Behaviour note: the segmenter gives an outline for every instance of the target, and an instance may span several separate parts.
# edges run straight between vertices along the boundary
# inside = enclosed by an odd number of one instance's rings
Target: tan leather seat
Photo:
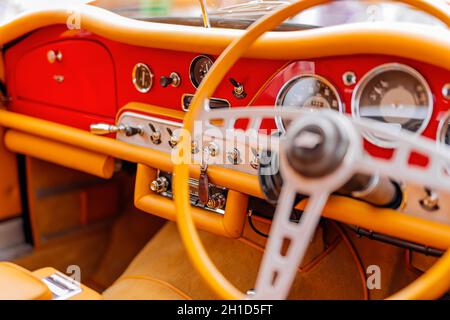
[[[38,269],[38,270],[31,272],[15,264],[8,262],[0,262],[0,300],[50,300],[53,298],[53,294],[47,285],[41,280],[59,272],[55,269],[50,267]],[[81,292],[71,296],[69,300],[95,300],[102,299],[101,295],[93,290],[81,284]]]
[[[216,299],[216,295],[207,287],[203,280],[190,263],[178,233],[177,225],[169,221],[142,250],[132,262],[122,276],[109,288],[103,294],[104,299]],[[356,299],[362,298],[362,291],[357,270],[350,254],[340,238],[336,237],[334,247],[326,250],[324,255],[320,236],[311,246],[305,264],[309,266],[299,273],[293,287],[291,298],[299,299],[304,298],[314,299],[318,298],[333,299],[339,294],[339,298]],[[253,287],[262,255],[262,247],[247,240],[238,240],[228,239],[204,232],[200,232],[201,239],[219,269],[240,289],[245,292]]]
[[[35,275],[34,275],[29,271],[17,265],[7,262],[0,262],[0,300],[47,300],[52,298],[52,294],[48,287]]]

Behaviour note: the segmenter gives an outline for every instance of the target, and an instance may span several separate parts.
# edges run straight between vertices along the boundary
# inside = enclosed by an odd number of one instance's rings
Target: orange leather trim
[[[450,48],[450,42],[445,29],[440,30],[426,25],[370,22],[301,31],[283,32],[269,32],[252,45],[242,56],[246,57],[289,60],[306,58],[371,53],[399,56],[412,59],[419,59],[425,62],[447,68],[449,64],[449,59],[442,47]],[[72,5],[61,5],[54,8],[22,14],[0,28],[0,46],[38,28],[56,24],[65,24],[74,12],[78,15],[82,28],[107,38],[124,43],[147,47],[195,52],[218,55],[235,39],[242,35],[246,30],[238,30],[184,26],[139,21],[123,17],[103,9],[87,5]],[[430,0],[423,0],[418,6],[425,7]],[[435,9],[436,14],[444,19],[446,15]],[[372,41],[366,41],[369,36]]]
[[[323,212],[324,217],[343,222],[344,223],[357,225],[364,228],[417,243],[425,244],[434,247],[446,250],[450,247],[450,225],[438,223],[407,215],[391,209],[376,208],[366,203],[349,198],[331,195]],[[306,206],[307,201],[302,201],[295,208],[302,210]]]
[[[0,184],[0,203],[2,204],[0,207],[0,220],[6,219],[18,216],[21,214],[22,208],[20,196],[20,190],[18,176],[16,155],[6,150],[3,143],[0,143],[0,170],[2,177]],[[0,81],[3,81],[5,76],[4,71],[3,57],[0,51]],[[4,129],[0,127],[0,141],[3,141]],[[0,108],[3,108],[1,100],[0,102]],[[0,101],[2,97],[0,93]]]
[[[0,128],[0,172],[1,176],[0,185],[0,220],[15,217],[21,215],[22,209],[20,194],[20,190],[16,155],[8,151],[5,147],[2,141],[5,132],[5,128]]]
[[[0,262],[0,300],[48,300],[52,298],[52,294],[46,285],[37,277],[27,270],[17,265],[7,262]]]
[[[230,190],[228,194],[227,202],[224,215],[219,214],[195,207],[192,207],[193,214],[195,223],[198,228],[217,234],[231,238],[237,238],[241,236],[246,217],[248,196],[236,191]],[[150,191],[149,184],[156,176],[156,170],[143,165],[138,165],[136,177],[135,194],[135,206],[139,209],[159,216],[172,221],[176,221],[176,209],[173,201]]]
[[[54,163],[104,178],[111,178],[114,172],[114,159],[108,156],[93,152],[65,144],[60,143],[13,130],[8,130],[5,134],[4,138],[5,146],[11,151],[23,154]]]

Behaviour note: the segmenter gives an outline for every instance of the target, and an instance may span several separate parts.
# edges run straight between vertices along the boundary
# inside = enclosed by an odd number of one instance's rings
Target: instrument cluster
[[[356,55],[351,57],[320,58],[307,61],[297,61],[288,63],[268,84],[254,105],[275,105],[280,116],[286,108],[304,108],[312,111],[325,108],[348,114],[355,118],[370,119],[378,122],[388,132],[397,132],[404,130],[435,140],[438,145],[450,145],[450,73],[437,67],[411,60],[388,56]],[[423,218],[447,223],[450,221],[449,204],[444,199],[444,195],[422,186],[414,185],[398,181],[403,197],[399,210],[404,213]],[[390,159],[397,150],[397,141],[389,141],[380,136],[366,134],[364,144],[366,152],[376,157]],[[430,163],[426,154],[413,153],[408,160],[410,164],[425,167]],[[281,116],[270,125],[282,133],[291,125],[280,120]]]
[[[342,98],[337,85],[322,75],[308,71],[294,76],[283,84],[276,97],[275,104],[281,113],[284,107],[291,107],[305,108],[311,110],[324,109],[332,109],[344,113],[351,113],[353,117],[371,119],[379,122],[391,133],[402,129],[410,131],[416,134],[422,134],[429,125],[434,113],[435,97],[436,93],[433,92],[427,79],[418,70],[404,63],[390,62],[375,66],[364,74],[362,74],[358,82],[357,76],[354,72],[348,71],[342,74],[342,82],[346,94],[351,96],[350,105],[346,104]],[[450,113],[441,120],[435,139],[446,144],[450,144]],[[395,150],[396,142],[386,140],[381,137],[366,135],[366,140],[377,147]],[[444,99],[450,99],[450,84],[446,84],[441,88]],[[283,123],[279,117],[276,121],[277,130],[284,132],[289,124]]]

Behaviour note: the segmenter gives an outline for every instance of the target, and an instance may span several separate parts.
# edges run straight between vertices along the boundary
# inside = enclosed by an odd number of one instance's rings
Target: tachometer
[[[354,117],[367,118],[381,122],[386,126],[386,130],[397,131],[404,129],[418,134],[422,133],[428,124],[433,110],[433,98],[428,84],[422,75],[414,69],[406,65],[393,63],[382,65],[372,70],[362,78],[353,95],[352,108]],[[390,148],[395,147],[395,141],[388,141],[380,137],[365,135],[368,140],[378,146]]]
[[[213,62],[211,58],[207,56],[203,55],[200,55],[193,59],[190,66],[190,79],[195,88],[196,87],[197,89],[203,79],[211,68],[213,64]]]
[[[283,86],[278,95],[276,102],[277,106],[282,107],[292,107],[307,108],[311,110],[326,108],[327,109],[333,109],[339,111],[343,111],[342,103],[340,99],[337,91],[333,85],[326,79],[317,75],[301,75],[290,80]],[[277,117],[276,121],[278,129],[284,132],[289,123],[282,122],[281,117]],[[282,108],[280,108],[280,112],[282,112]]]

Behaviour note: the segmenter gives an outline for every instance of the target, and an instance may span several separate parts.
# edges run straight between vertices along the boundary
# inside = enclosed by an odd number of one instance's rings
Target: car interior
[[[0,7],[0,300],[209,300],[226,299],[315,300],[448,299],[450,286],[450,123],[450,5],[446,0],[291,0],[75,0],[53,1],[5,0]]]

